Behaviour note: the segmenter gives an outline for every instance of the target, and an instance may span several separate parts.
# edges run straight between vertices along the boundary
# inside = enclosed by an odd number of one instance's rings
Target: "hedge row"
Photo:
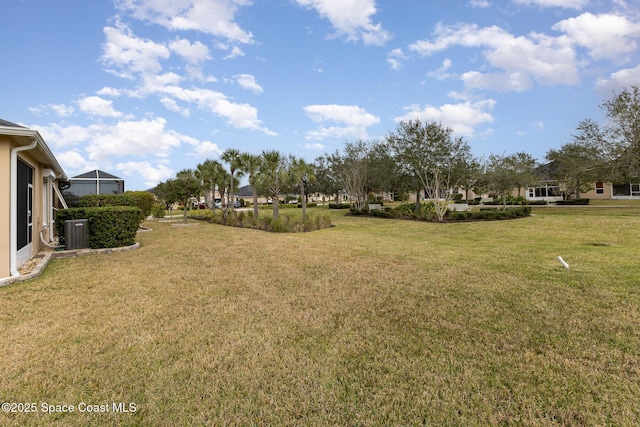
[[[106,207],[87,207],[64,209],[58,211],[56,219],[56,227],[59,238],[60,244],[64,244],[64,221],[69,220],[88,219],[89,246],[94,249],[103,248],[111,248],[127,246],[134,244],[137,231],[141,222],[142,212],[139,208],[126,206],[110,206]]]
[[[137,206],[137,200],[133,196],[125,194],[90,194],[79,197],[79,207],[83,208],[92,207],[121,206],[129,206],[133,207]]]
[[[488,210],[460,212],[448,212],[444,218],[444,222],[460,221],[499,220],[512,219],[529,216],[531,209],[529,206],[521,206],[523,207],[512,208],[505,210],[492,209]],[[411,205],[415,206],[415,204],[403,205],[392,209],[388,208],[383,210],[359,211],[354,208],[351,209],[351,215],[367,215],[381,218],[398,219],[410,219],[437,222],[437,217],[431,212],[426,210],[422,216],[418,217],[411,209]]]
[[[119,206],[127,206],[140,208],[142,213],[141,220],[143,220],[149,216],[156,200],[152,194],[144,191],[129,191],[123,194],[92,194],[81,196],[79,199],[79,207],[96,207]]]
[[[584,199],[561,200],[557,201],[555,205],[588,205],[590,201],[590,199],[586,199],[582,198]]]

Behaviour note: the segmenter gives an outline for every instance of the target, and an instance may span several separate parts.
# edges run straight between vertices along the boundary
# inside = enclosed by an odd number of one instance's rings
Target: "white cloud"
[[[544,122],[540,121],[538,121],[530,123],[530,125],[536,128],[540,131],[544,131],[545,127],[545,126]]]
[[[130,162],[119,163],[114,167],[126,177],[141,176],[142,177],[145,185],[150,188],[155,186],[159,183],[168,179],[174,176],[175,172],[162,164],[153,167],[150,162],[146,161],[139,162],[129,161]]]
[[[620,92],[623,88],[638,84],[640,73],[640,64],[634,68],[620,70],[611,74],[608,78],[602,78],[597,81],[596,86],[599,92],[600,92],[604,95],[610,96],[612,92]]]
[[[98,164],[92,161],[87,160],[80,154],[76,151],[72,150],[60,153],[56,153],[56,157],[63,169],[68,176],[73,176],[91,170],[99,169]]]
[[[49,107],[51,109],[60,117],[64,117],[72,115],[75,111],[74,107],[65,105],[66,104],[50,104]]]
[[[258,119],[258,113],[256,108],[246,103],[232,103],[227,96],[220,92],[200,88],[186,89],[177,85],[183,78],[173,73],[169,73],[160,76],[152,75],[144,75],[144,85],[136,91],[131,92],[131,96],[140,97],[151,95],[158,95],[162,103],[168,110],[177,112],[185,116],[189,116],[189,109],[178,105],[178,101],[196,105],[201,109],[210,111],[217,115],[226,119],[234,127],[241,129],[251,129],[261,131],[268,135],[277,135],[262,125],[262,121]]]
[[[432,77],[433,77],[439,80],[443,80],[451,77],[451,74],[447,73],[447,72],[452,66],[452,62],[451,60],[447,58],[442,63],[441,67],[431,72],[427,73],[427,76]]]
[[[86,149],[91,160],[102,162],[114,156],[144,156],[151,155],[159,157],[167,157],[172,149],[179,147],[184,137],[175,131],[165,129],[166,120],[160,118],[133,121],[122,121],[112,125],[90,125],[91,139]]]
[[[635,39],[640,38],[640,22],[633,22],[623,16],[608,14],[595,15],[591,13],[584,13],[579,16],[561,21],[551,28],[566,33],[572,42],[587,49],[591,57],[596,60],[609,59],[614,59],[628,55],[636,51],[638,46]]]
[[[353,41],[361,40],[368,45],[384,45],[391,37],[390,33],[382,28],[381,23],[373,24],[370,18],[377,13],[375,0],[295,0],[298,4],[304,7],[315,9],[321,17],[329,20],[336,31],[336,36],[346,36],[348,40]]]
[[[544,7],[557,7],[566,8],[581,9],[589,4],[589,0],[512,0],[517,4]]]
[[[393,70],[398,71],[402,68],[402,61],[408,58],[407,57],[401,48],[397,48],[390,51],[387,55],[387,62]]]
[[[175,112],[185,117],[190,117],[190,111],[188,108],[180,106],[176,101],[176,100],[165,96],[160,98],[160,101],[167,110]]]
[[[125,171],[128,176],[135,175],[144,177],[145,185],[151,186],[172,176],[174,172],[164,165],[168,163],[172,151],[186,145],[192,147],[194,156],[205,158],[219,157],[222,152],[217,145],[209,141],[202,141],[167,128],[165,118],[154,118],[134,121],[123,121],[113,124],[94,124],[84,127],[76,125],[66,126],[58,124],[47,126],[36,126],[50,146],[57,148],[75,147],[61,153],[56,152],[56,156],[67,173],[80,172],[93,169],[111,167],[114,158],[130,156],[144,159],[139,161],[135,159],[120,163],[116,166],[116,170]],[[148,161],[151,156],[154,162]],[[153,162],[159,166],[152,166]]]
[[[304,110],[314,123],[334,122],[342,125],[339,126],[322,127],[314,131],[307,132],[307,139],[343,138],[354,137],[359,137],[366,138],[367,134],[366,129],[367,127],[380,122],[379,118],[367,112],[358,106],[340,105],[330,104],[332,105],[311,105],[303,108]]]
[[[363,109],[357,106],[341,105],[331,104],[329,105],[311,105],[303,108],[304,110],[311,119],[316,123],[326,121],[342,122],[350,126],[357,126],[366,127],[380,122],[379,118],[367,112]]]
[[[185,59],[188,62],[192,64],[198,64],[207,60],[211,59],[208,47],[199,41],[192,43],[186,39],[177,39],[169,44],[169,49]]]
[[[517,37],[496,26],[481,28],[473,24],[461,24],[453,26],[443,26],[439,24],[435,28],[433,41],[427,40],[418,41],[410,45],[411,50],[426,56],[458,46],[473,48],[485,48],[483,54],[488,64],[497,71],[486,73],[474,70],[463,74],[462,80],[471,88],[505,90],[523,90],[530,87],[533,81],[547,85],[576,83],[579,79],[575,53],[567,37],[556,38],[537,33]],[[505,85],[505,77],[509,83]]]
[[[304,148],[311,150],[324,150],[326,146],[320,143],[308,143],[304,145]]]
[[[109,117],[116,118],[122,116],[122,113],[117,111],[113,108],[112,101],[101,98],[97,96],[88,96],[78,100],[77,102],[79,110],[84,113],[92,116]]]
[[[413,120],[418,119],[422,121],[434,121],[442,123],[444,126],[451,127],[456,134],[467,136],[475,136],[475,127],[487,123],[491,123],[495,120],[488,110],[492,110],[496,102],[492,99],[473,102],[470,101],[456,104],[446,104],[439,107],[430,106],[428,104],[423,107],[419,105],[411,105],[404,109],[410,111],[402,116],[395,118],[395,122]]]
[[[89,141],[91,137],[91,131],[86,127],[75,125],[67,125],[54,123],[46,126],[33,127],[38,130],[48,144],[53,147],[60,148],[73,146],[83,142]]]
[[[118,23],[117,28],[111,27],[105,27],[104,32],[106,37],[106,41],[103,45],[103,50],[102,61],[109,66],[115,67],[120,71],[115,71],[119,76],[127,78],[133,78],[133,73],[148,72],[156,73],[161,71],[162,67],[160,63],[160,59],[166,59],[170,57],[170,50],[164,45],[150,40],[146,40],[135,36],[127,26]]]
[[[529,74],[516,71],[508,73],[482,73],[475,71],[471,71],[462,74],[461,78],[467,88],[472,89],[485,89],[490,88],[500,92],[512,91],[521,92],[532,88],[532,81]]]
[[[223,58],[225,60],[233,59],[237,57],[241,57],[245,56],[245,54],[243,50],[237,46],[232,46],[230,49],[230,53]]]
[[[470,2],[470,6],[474,8],[487,8],[491,6],[491,3],[487,0],[471,0]]]
[[[249,74],[240,74],[235,76],[237,82],[242,88],[258,93],[262,93],[263,89],[257,82],[254,76]]]
[[[253,42],[253,37],[251,33],[244,30],[235,22],[235,15],[240,7],[251,5],[251,0],[115,0],[116,7],[121,10],[129,12],[134,17],[141,20],[156,23],[172,31],[195,30],[237,43],[248,44]]]
[[[105,96],[118,97],[121,95],[121,91],[115,88],[107,87],[103,87],[103,88],[97,91],[96,94],[101,96]]]
[[[195,156],[199,158],[212,158],[219,157],[222,155],[222,151],[216,144],[209,141],[201,141],[195,140],[189,141],[187,140],[188,143],[193,146],[193,152],[191,155]]]
[[[227,119],[232,126],[242,129],[251,129],[260,130],[268,134],[273,135],[274,133],[263,127],[261,122],[257,117],[257,109],[248,104],[240,104],[231,102],[224,94],[206,89],[185,89],[175,86],[166,86],[160,90],[167,95],[184,102],[195,103],[201,108],[209,110],[218,115]]]
[[[186,142],[187,137],[176,132],[165,128],[167,122],[162,118],[121,121],[114,124],[97,123],[87,126],[55,124],[36,127],[48,143],[54,147],[82,146],[89,155],[88,158],[92,161],[100,163],[105,161],[112,156],[146,156],[167,157],[172,149],[179,147],[182,142]]]

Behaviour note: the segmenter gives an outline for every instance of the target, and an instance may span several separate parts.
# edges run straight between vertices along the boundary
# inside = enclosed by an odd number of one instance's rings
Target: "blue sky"
[[[581,118],[604,119],[599,104],[624,87],[640,83],[640,3],[636,0],[405,0],[3,0],[0,33],[2,50],[0,118],[38,129],[69,176],[98,168],[125,178],[127,190],[146,189],[208,159],[216,159],[229,147],[256,154],[271,148],[312,161],[321,154],[341,149],[346,141],[381,139],[394,130],[399,119],[438,120],[467,140],[476,156],[526,151],[541,161],[548,150],[568,142]]]

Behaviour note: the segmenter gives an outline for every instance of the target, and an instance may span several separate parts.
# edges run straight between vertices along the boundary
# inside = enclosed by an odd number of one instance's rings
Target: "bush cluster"
[[[437,221],[431,201],[422,205],[420,217],[415,214],[415,203],[402,204],[394,208],[386,208],[383,210],[364,210],[360,211],[352,208],[350,212],[353,215],[366,215],[380,218],[401,219],[408,219],[428,221]],[[498,220],[511,219],[528,216],[531,210],[530,206],[522,206],[504,210],[500,210],[493,208],[485,210],[461,212],[448,212],[445,216],[444,221],[449,222],[455,221],[492,220]]]
[[[130,191],[123,194],[92,194],[81,196],[79,199],[79,207],[94,207],[123,206],[138,207],[141,212],[141,216],[140,221],[144,220],[151,214],[151,210],[155,202],[153,195],[144,191]]]
[[[152,210],[156,203],[155,197],[150,193],[146,191],[128,191],[124,194],[133,197],[136,201],[136,206],[141,209],[144,218],[146,218],[152,214]]]
[[[210,209],[201,209],[197,210],[194,210],[188,211],[188,217],[193,219],[200,220],[210,220],[214,217],[214,212]]]
[[[164,217],[166,212],[166,206],[161,203],[157,203],[153,205],[153,206],[150,214],[155,218],[159,219]]]
[[[87,207],[64,209],[58,211],[56,219],[56,227],[59,238],[60,244],[64,244],[64,224],[65,220],[88,219],[89,246],[94,249],[103,248],[111,248],[131,245],[135,243],[135,237],[141,221],[141,211],[138,207],[122,206],[109,206],[105,207]]]
[[[504,198],[502,198],[498,200],[494,200],[489,202],[484,202],[485,205],[504,205],[502,204],[511,205],[523,205],[528,204],[528,202],[524,196],[516,196],[508,195]]]
[[[329,203],[328,207],[330,208],[328,209],[349,209],[351,208],[351,204],[347,203]]]
[[[321,215],[313,214],[308,214],[306,220],[303,221],[302,218],[293,218],[287,215],[280,215],[278,219],[274,220],[272,216],[265,216],[255,220],[252,211],[246,212],[241,211],[235,215],[227,214],[226,217],[221,210],[213,211],[201,211],[209,213],[195,214],[189,216],[194,219],[208,221],[217,224],[236,227],[256,229],[273,232],[305,232],[318,230],[331,227],[331,216],[328,214]]]

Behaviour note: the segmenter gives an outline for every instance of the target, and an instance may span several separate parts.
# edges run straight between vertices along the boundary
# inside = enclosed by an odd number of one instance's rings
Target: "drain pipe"
[[[26,146],[16,147],[11,150],[10,157],[10,205],[11,209],[10,216],[10,268],[11,276],[19,276],[20,274],[17,269],[17,185],[17,156],[18,152],[27,151],[36,147],[38,143],[37,139],[34,137],[32,143]]]
[[[60,249],[65,247],[65,245],[53,245],[45,241],[43,234],[43,233],[48,227],[45,226],[40,232],[39,234],[41,243],[50,248],[56,249]]]

